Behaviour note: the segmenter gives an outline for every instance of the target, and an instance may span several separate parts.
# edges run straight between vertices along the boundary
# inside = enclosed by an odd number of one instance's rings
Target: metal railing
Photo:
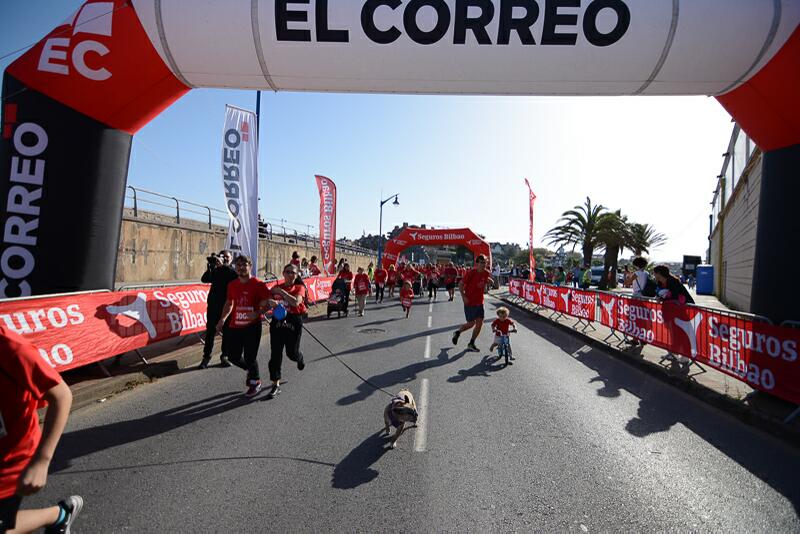
[[[207,222],[209,229],[213,229],[214,223],[225,226],[228,221],[228,212],[201,204],[141,188],[137,188],[129,185],[125,189],[131,191],[131,195],[126,194],[125,199],[132,202],[132,209],[135,217],[139,217],[140,205],[144,204],[148,206],[156,206],[160,208],[169,208],[174,211],[175,223],[181,225],[181,209],[183,205],[183,213],[189,213],[203,216],[203,222]],[[188,208],[184,206],[190,206],[196,208],[200,208],[202,211],[196,209]],[[163,202],[162,199],[172,201],[168,204]]]

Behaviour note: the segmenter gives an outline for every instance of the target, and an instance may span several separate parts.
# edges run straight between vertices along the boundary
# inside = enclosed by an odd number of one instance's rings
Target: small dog
[[[407,390],[401,390],[386,407],[384,411],[384,419],[385,425],[384,432],[390,433],[390,425],[396,428],[395,434],[391,438],[391,443],[390,448],[396,448],[398,439],[402,435],[406,428],[406,423],[411,423],[416,426],[418,415],[415,401],[411,392]]]

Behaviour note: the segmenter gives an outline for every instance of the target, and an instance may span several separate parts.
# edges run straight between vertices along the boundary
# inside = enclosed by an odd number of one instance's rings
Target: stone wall
[[[206,256],[225,248],[226,228],[215,225],[209,230],[208,225],[197,221],[183,220],[178,226],[173,218],[140,210],[135,218],[132,212],[126,209],[124,213],[117,261],[116,282],[117,287],[128,285],[163,282],[197,281],[206,269]],[[266,273],[278,274],[291,258],[292,251],[297,250],[301,257],[319,256],[319,247],[314,243],[278,237],[272,240],[265,239],[259,240],[259,277],[264,277]],[[370,261],[375,261],[375,257],[347,250],[341,250],[337,255],[348,259],[354,272],[359,265],[366,268]]]

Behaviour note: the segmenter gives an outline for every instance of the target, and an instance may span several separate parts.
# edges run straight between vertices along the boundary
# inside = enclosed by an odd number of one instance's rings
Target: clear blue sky
[[[469,226],[492,241],[527,243],[527,193],[522,179],[529,178],[538,197],[535,219],[537,246],[545,232],[556,223],[560,213],[588,197],[613,209],[620,209],[634,221],[652,224],[669,238],[669,243],[651,254],[654,260],[679,260],[682,254],[705,255],[712,192],[732,128],[728,114],[713,99],[702,97],[577,98],[471,97],[283,93],[262,95],[260,170],[261,210],[263,216],[315,225],[318,218],[318,198],[313,174],[325,174],[337,183],[339,192],[338,237],[354,237],[378,231],[378,205],[381,194],[400,193],[400,207],[384,206],[384,231],[404,221],[452,227]],[[220,208],[224,207],[220,171],[220,149],[225,103],[255,110],[255,92],[205,89],[192,91],[139,132],[134,140],[128,184]],[[2,0],[0,7],[0,56],[38,41],[82,4],[82,0]],[[0,59],[3,70],[17,55]]]

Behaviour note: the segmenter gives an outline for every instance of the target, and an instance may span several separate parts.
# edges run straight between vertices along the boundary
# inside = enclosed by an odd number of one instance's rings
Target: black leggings
[[[434,297],[437,295],[437,291],[438,287],[436,283],[432,281],[428,281],[428,293],[429,299]]]
[[[375,296],[376,302],[380,302],[383,300],[384,294],[384,287],[376,282],[375,287]]]
[[[286,351],[286,355],[290,360],[298,363],[303,361],[303,355],[300,349],[300,344],[303,326],[301,316],[294,314],[288,314],[285,320],[279,321],[273,319],[270,324],[270,337],[271,355],[268,366],[271,380],[275,382],[281,379],[281,369],[284,347]]]
[[[247,378],[250,380],[260,380],[260,374],[257,359],[262,332],[262,326],[260,320],[254,324],[244,328],[227,328],[225,335],[228,340],[226,344],[227,355],[231,363],[247,371]]]
[[[222,306],[208,307],[207,314],[207,327],[204,340],[203,359],[210,359],[214,344],[214,339],[216,335],[216,326],[221,316]],[[221,343],[221,354],[227,357],[227,339],[226,335],[230,321],[230,315],[224,324],[223,335]]]

